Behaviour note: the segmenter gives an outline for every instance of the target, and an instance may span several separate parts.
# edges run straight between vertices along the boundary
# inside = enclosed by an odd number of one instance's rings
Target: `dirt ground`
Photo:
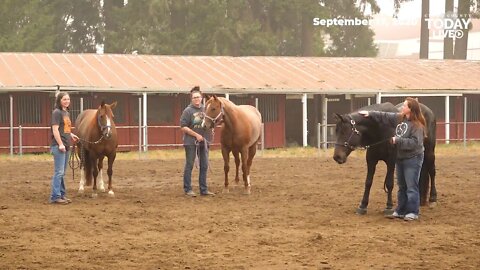
[[[48,203],[53,161],[47,159],[38,161],[6,158],[0,161],[0,269],[480,269],[480,220],[477,208],[480,204],[480,183],[478,153],[459,151],[437,156],[438,204],[434,207],[422,207],[420,221],[389,220],[383,217],[386,195],[383,191],[384,165],[379,166],[372,189],[368,215],[358,216],[354,212],[362,196],[366,166],[362,155],[353,156],[343,165],[336,164],[329,154],[306,157],[256,157],[252,170],[252,195],[242,195],[242,188],[238,187],[228,194],[219,193],[214,197],[185,198],[182,188],[183,159],[117,160],[114,171],[115,199],[101,193],[96,199],[75,194],[78,184],[73,181],[68,169],[67,190],[74,203],[67,205],[52,205]],[[209,175],[210,190],[221,193],[223,186],[223,163],[218,157],[211,160],[212,171]],[[198,193],[198,181],[194,180],[194,188]]]

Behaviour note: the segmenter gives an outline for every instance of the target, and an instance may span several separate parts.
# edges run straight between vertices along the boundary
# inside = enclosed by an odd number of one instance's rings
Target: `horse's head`
[[[335,114],[334,117],[336,120],[336,140],[333,159],[338,163],[341,164],[345,163],[350,153],[356,148],[361,146],[362,139],[362,135],[357,124],[353,118],[351,114],[345,115]]]
[[[102,102],[98,109],[97,110],[97,121],[101,131],[102,135],[105,139],[110,139],[112,135],[112,127],[114,127],[115,126],[113,121],[114,115],[112,111],[115,107],[116,107],[117,103],[116,101],[109,105],[102,101]]]
[[[208,99],[205,105],[205,116],[201,125],[207,128],[214,128],[216,124],[220,123],[223,119],[223,113],[224,115],[223,107],[222,103],[220,99],[218,99],[216,95],[211,96],[213,97],[208,98]]]

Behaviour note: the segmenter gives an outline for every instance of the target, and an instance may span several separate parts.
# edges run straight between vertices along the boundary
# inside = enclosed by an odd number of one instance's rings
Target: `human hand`
[[[66,152],[66,150],[65,145],[61,144],[60,146],[59,144],[59,150],[62,152]]]
[[[71,137],[74,142],[77,142],[79,139],[80,138],[76,135],[72,133],[71,132]]]
[[[358,111],[359,114],[365,117],[368,117],[369,116],[369,112],[365,110],[361,110],[363,111]]]
[[[204,140],[203,136],[199,135],[201,134],[196,134],[195,137],[198,142],[202,142]]]

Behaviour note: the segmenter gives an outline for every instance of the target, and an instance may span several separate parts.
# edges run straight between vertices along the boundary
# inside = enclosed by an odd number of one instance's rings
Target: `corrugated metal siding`
[[[407,92],[411,90],[462,91],[480,92],[480,61],[452,60],[378,59],[374,58],[325,58],[303,57],[267,57],[185,56],[120,55],[25,53],[0,53],[0,91],[28,89],[55,89],[57,85],[66,90],[84,89],[93,90],[164,92],[185,92],[195,85],[200,85],[204,90],[218,92],[252,92],[275,93],[307,92],[324,93],[359,93],[380,91],[387,92]]]

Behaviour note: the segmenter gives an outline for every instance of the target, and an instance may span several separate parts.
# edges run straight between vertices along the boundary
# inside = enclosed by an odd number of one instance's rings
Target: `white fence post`
[[[13,97],[14,96],[10,95],[10,156],[13,156],[13,147],[14,141],[13,136],[14,138],[13,121]]]

